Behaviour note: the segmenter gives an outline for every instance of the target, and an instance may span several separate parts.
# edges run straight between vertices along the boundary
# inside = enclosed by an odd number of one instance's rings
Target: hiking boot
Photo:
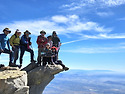
[[[65,72],[66,71],[70,69],[68,67],[64,67]]]
[[[12,67],[13,67],[14,63],[10,62],[9,61],[9,66]]]
[[[12,67],[17,67],[19,66],[14,63],[10,63],[9,66]]]
[[[9,66],[13,65],[12,64],[12,62],[9,62]]]
[[[18,65],[19,68],[23,67],[22,66],[22,64]]]

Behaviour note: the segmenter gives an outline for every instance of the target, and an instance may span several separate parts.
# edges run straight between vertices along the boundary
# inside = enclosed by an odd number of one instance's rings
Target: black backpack
[[[16,36],[18,35],[14,34],[15,37],[14,40],[18,37]]]

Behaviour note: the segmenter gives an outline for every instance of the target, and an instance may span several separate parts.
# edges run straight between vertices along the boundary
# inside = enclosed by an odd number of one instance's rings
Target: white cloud
[[[87,5],[85,4],[81,4],[74,6],[68,9],[70,10],[74,10],[79,9]]]
[[[64,8],[68,8],[68,10],[72,10],[81,9],[79,8],[83,7],[87,5],[84,3],[80,3],[72,2],[74,3],[63,5],[61,6]],[[78,4],[79,4],[79,5],[78,6]]]
[[[62,23],[66,23],[68,21],[67,17],[60,15],[56,15],[58,16],[53,16],[52,19],[53,21],[59,23],[57,22]]]
[[[121,39],[125,38],[125,33],[117,34],[104,34],[100,33],[102,34],[92,35],[85,35],[81,36],[84,38],[93,39]]]
[[[69,15],[69,19],[72,21],[79,20],[79,16],[75,15]]]
[[[89,54],[102,53],[113,53],[124,52],[125,51],[125,47],[120,47],[122,46],[118,47],[85,47],[77,48],[74,50],[75,49],[66,50],[62,50],[62,52],[66,52],[75,53],[80,53]]]
[[[111,6],[116,6],[120,5],[125,4],[125,0],[102,0],[106,5]]]
[[[111,16],[114,14],[111,12],[97,12],[97,16],[98,15],[102,17],[106,17]]]
[[[70,1],[73,3],[69,4],[66,4],[61,7],[68,9],[67,10],[73,11],[74,10],[76,10],[82,8],[89,7],[92,8],[90,7],[98,8],[102,8],[109,7],[118,6],[124,4],[125,4],[125,0],[79,0],[75,1]],[[88,8],[85,9],[87,10]]]
[[[39,32],[42,30],[44,30],[48,33],[46,34],[51,34],[52,31],[55,30],[59,33],[57,34],[62,34],[66,33],[65,34],[77,32],[83,32],[84,30],[88,31],[88,32],[92,30],[92,31],[97,32],[109,32],[113,30],[110,28],[104,28],[104,26],[100,26],[98,23],[89,21],[83,21],[78,17],[80,16],[74,15],[69,15],[65,16],[61,15],[58,16],[59,15],[54,16],[50,18],[47,18],[51,20],[37,20],[21,21],[16,21],[12,23],[5,24],[1,24],[0,27],[0,28],[4,29],[2,28],[9,27],[12,31],[13,34],[17,28],[21,30],[23,32],[27,29],[34,35],[39,35]],[[61,26],[60,24],[61,22]]]
[[[23,32],[28,29],[30,31],[32,31],[30,32],[34,35],[39,35],[39,33],[42,29],[43,30],[47,31],[48,34],[51,34],[52,30],[62,31],[65,29],[63,28],[54,22],[45,20],[36,20],[32,21],[16,21],[12,23],[0,25],[0,29],[1,28],[9,27],[12,31],[13,34],[17,28],[21,30]]]
[[[68,28],[67,29],[67,30],[74,31],[84,31],[85,30],[89,31],[92,30],[90,31],[104,32],[108,32],[112,31],[112,28],[104,28],[103,26],[99,26],[99,24],[94,22],[87,22],[83,23],[79,22],[77,22]]]

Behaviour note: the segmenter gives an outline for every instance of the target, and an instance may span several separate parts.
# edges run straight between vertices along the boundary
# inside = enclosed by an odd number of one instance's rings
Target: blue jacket
[[[30,38],[31,40],[30,36],[28,39],[24,34],[21,38],[20,43],[21,46],[25,46],[27,49],[27,44],[31,43],[30,42]]]
[[[8,36],[4,34],[0,34],[0,49],[3,49],[4,50],[7,44],[9,51],[10,49],[9,39]]]

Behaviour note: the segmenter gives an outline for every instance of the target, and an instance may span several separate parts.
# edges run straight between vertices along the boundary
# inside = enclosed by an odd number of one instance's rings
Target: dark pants
[[[63,64],[61,60],[57,60],[57,56],[56,54],[53,58],[53,62],[58,65],[61,65],[63,68],[64,70],[65,66],[64,64]]]
[[[43,59],[43,56],[41,56],[41,52],[44,52],[44,48],[38,48],[38,55],[37,60],[38,64],[42,65],[41,64],[41,59]]]
[[[13,52],[9,52],[11,51],[5,48],[4,51],[5,52],[1,52],[0,50],[0,54],[3,53],[9,54],[9,60],[10,58],[9,63],[9,64],[13,62]]]
[[[60,65],[63,67],[64,70],[65,66],[62,62],[61,60],[57,60],[55,63],[55,64]]]
[[[14,53],[14,62],[16,65],[17,58],[18,60],[19,53],[19,49],[20,47],[19,46],[15,46],[15,48],[12,48],[12,49]]]
[[[20,49],[21,49],[20,58],[20,63],[22,66],[23,56],[25,52],[25,51],[30,52],[31,62],[34,60],[34,53],[32,49],[29,49],[24,46],[21,46]]]
[[[52,57],[54,64],[57,60],[57,55],[53,56],[55,57]]]
[[[47,63],[48,61],[48,64],[52,64],[52,58],[50,57],[43,57],[43,65],[44,67]]]

